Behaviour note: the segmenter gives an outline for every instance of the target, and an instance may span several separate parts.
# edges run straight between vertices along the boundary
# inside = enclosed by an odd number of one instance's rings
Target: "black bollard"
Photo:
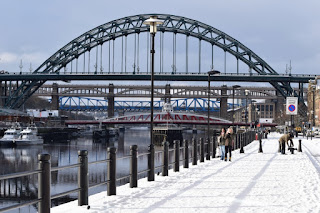
[[[200,162],[204,162],[204,142],[203,138],[200,138]]]
[[[244,153],[243,144],[244,134],[241,134],[240,139],[240,153]]]
[[[302,152],[301,139],[299,139],[299,141],[298,152]]]
[[[107,152],[108,152],[107,163],[108,164],[107,169],[107,194],[108,196],[115,195],[116,195],[116,155],[117,149],[114,147],[108,147]]]
[[[212,145],[212,158],[215,158],[216,154],[216,137],[214,136],[211,137]]]
[[[180,149],[180,141],[178,140],[174,140],[174,160],[175,158],[174,167],[174,172],[179,172],[179,165],[180,157],[179,159]]]
[[[263,153],[262,146],[262,140],[260,138],[259,143],[259,149],[258,153]]]
[[[193,150],[193,154],[192,158],[193,156],[192,161],[192,165],[197,165],[197,161],[198,157],[197,159],[198,155],[197,157],[198,144],[196,139],[194,138],[192,138]]]
[[[189,147],[188,140],[184,139],[184,168],[189,168]]]
[[[78,194],[78,206],[87,205],[88,205],[88,189],[89,183],[88,174],[89,176],[88,169],[88,151],[86,150],[82,150],[78,151],[78,162],[80,165],[79,169],[78,170],[78,188],[80,188],[80,190]]]
[[[51,158],[49,154],[39,154],[38,157],[39,162],[38,167],[41,171],[38,175],[38,197],[40,201],[38,205],[38,209],[39,213],[45,213],[50,212],[51,204],[50,190],[51,180],[51,167],[50,158]]]
[[[138,157],[137,155],[138,151],[138,147],[137,145],[133,145],[131,146],[130,147],[130,153],[131,157],[130,168],[130,188],[134,188],[138,186],[138,165],[137,161]]]
[[[169,162],[169,143],[170,142],[166,141],[164,142],[163,143],[163,150],[164,148],[163,152],[164,150],[163,157],[163,161],[162,176],[168,176]]]
[[[154,144],[150,144],[149,147],[148,152],[149,150],[148,161],[148,181],[154,181],[155,179],[155,160],[154,162],[155,151]]]
[[[207,140],[206,143],[207,141],[206,148],[207,152],[206,153],[206,160],[210,160],[210,143],[211,145],[209,137],[205,140]]]

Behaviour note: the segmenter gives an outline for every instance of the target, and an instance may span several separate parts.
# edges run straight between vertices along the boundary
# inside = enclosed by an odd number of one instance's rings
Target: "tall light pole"
[[[210,133],[209,135],[210,129],[210,76],[213,75],[220,74],[220,71],[214,70],[212,70],[208,72],[208,111],[207,109],[208,117],[208,126],[207,124],[208,132],[208,142],[210,139]]]
[[[246,129],[247,131],[248,125],[248,108],[247,110],[248,102],[248,97],[250,90],[245,90],[246,100],[245,116]]]
[[[231,103],[233,103],[232,108],[233,109],[232,112],[232,126],[234,126],[234,116],[235,118],[234,111],[234,98],[235,94],[234,96],[235,90],[236,89],[242,87],[239,85],[233,85],[232,88],[233,93],[231,94],[233,94],[232,98],[233,102]]]
[[[155,168],[154,163],[154,151],[153,130],[153,123],[154,117],[153,115],[154,105],[154,57],[155,50],[154,49],[154,43],[155,35],[157,31],[157,25],[159,25],[163,23],[163,21],[158,19],[157,16],[151,16],[151,17],[143,22],[143,24],[148,25],[150,26],[151,44],[151,51],[150,49],[151,57],[151,104],[150,125],[150,151],[148,163],[148,170],[149,168],[148,177],[148,181],[154,181],[154,172]]]
[[[313,85],[311,86],[312,90],[312,98],[313,96],[312,101],[313,101],[312,104],[312,112],[311,110],[312,116],[312,125],[314,128],[315,124],[315,95],[316,85]]]

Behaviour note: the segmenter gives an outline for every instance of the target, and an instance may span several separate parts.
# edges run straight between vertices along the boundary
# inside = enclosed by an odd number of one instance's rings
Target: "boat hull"
[[[43,143],[43,139],[40,139],[36,140],[15,140],[13,144],[17,146],[24,145],[42,145]]]

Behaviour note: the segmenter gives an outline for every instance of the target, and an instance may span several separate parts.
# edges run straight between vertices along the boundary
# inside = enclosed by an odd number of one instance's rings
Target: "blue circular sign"
[[[296,108],[295,105],[289,105],[288,109],[290,112],[294,112]]]

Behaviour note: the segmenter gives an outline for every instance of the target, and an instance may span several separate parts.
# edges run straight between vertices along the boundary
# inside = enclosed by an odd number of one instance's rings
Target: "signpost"
[[[291,131],[293,132],[294,125],[293,120],[293,116],[296,115],[297,115],[298,109],[298,97],[287,97],[286,100],[286,113],[287,115],[291,115]]]

